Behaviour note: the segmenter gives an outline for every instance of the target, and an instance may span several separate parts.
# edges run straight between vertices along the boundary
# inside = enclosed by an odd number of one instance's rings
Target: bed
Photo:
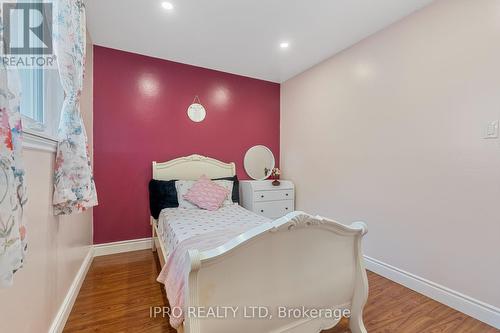
[[[157,252],[163,271],[174,261],[173,256],[184,257],[178,260],[182,267],[182,306],[187,312],[178,328],[178,332],[192,333],[253,332],[288,332],[315,333],[336,326],[341,317],[325,315],[327,310],[350,311],[349,327],[353,333],[367,333],[361,316],[368,294],[368,283],[362,258],[361,241],[367,230],[365,223],[357,222],[348,226],[317,216],[312,216],[302,212],[293,212],[279,219],[273,221],[248,211],[234,203],[215,212],[169,208],[162,210],[159,219],[151,218],[153,237],[152,249]],[[199,155],[192,155],[161,163],[153,162],[153,180],[196,180],[203,174],[211,178],[231,177],[236,174],[235,165]],[[206,315],[206,311],[226,309],[225,319]],[[310,309],[319,310],[321,315],[311,315]],[[227,308],[234,312],[227,317]],[[199,243],[188,243],[198,238]]]

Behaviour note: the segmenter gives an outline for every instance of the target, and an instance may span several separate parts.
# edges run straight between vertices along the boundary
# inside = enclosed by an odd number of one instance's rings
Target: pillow
[[[188,201],[184,197],[188,192],[191,187],[196,183],[196,181],[190,180],[180,180],[175,182],[176,195],[179,208],[188,209],[199,209],[199,207]],[[234,194],[234,182],[231,180],[217,179],[219,180],[213,180],[213,182],[227,189],[228,190],[228,194],[224,202],[223,201],[223,206],[226,206],[234,204],[232,198]],[[229,179],[233,179],[233,177],[228,177]]]
[[[158,219],[160,213],[163,208],[175,208],[179,206],[175,184],[176,180],[165,181],[152,179],[149,183],[150,210],[152,218]]]
[[[175,186],[177,194],[178,206],[179,208],[188,209],[199,209],[199,207],[198,207],[187,200],[184,197],[188,192],[191,187],[193,186],[196,181],[190,180],[180,180],[175,182]]]
[[[237,176],[236,175],[232,177],[229,177],[211,179],[215,181],[220,180],[225,180],[232,181],[233,183],[232,193],[231,198],[232,198],[232,202],[240,204],[239,192],[239,181]]]
[[[212,180],[214,183],[218,185],[223,187],[228,190],[228,193],[225,200],[224,199],[223,206],[225,206],[232,205],[233,203],[232,199],[233,181],[225,180]]]
[[[207,210],[214,211],[220,208],[228,196],[232,192],[222,186],[217,184],[204,175],[199,179],[199,180],[195,182],[185,195],[184,194],[183,198],[201,208]]]

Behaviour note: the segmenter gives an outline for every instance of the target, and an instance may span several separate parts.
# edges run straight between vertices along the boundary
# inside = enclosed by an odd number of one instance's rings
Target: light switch
[[[485,139],[497,139],[499,136],[499,121],[497,120],[489,123],[487,127]]]

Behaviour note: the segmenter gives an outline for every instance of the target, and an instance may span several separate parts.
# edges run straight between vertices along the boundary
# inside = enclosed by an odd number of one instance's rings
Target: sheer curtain
[[[20,85],[16,70],[7,70],[4,65],[0,63],[0,288],[12,286],[14,273],[23,266],[27,245],[26,230],[23,219],[23,210],[27,200],[22,154],[22,129],[20,109]],[[0,47],[0,54],[3,54],[3,47]]]
[[[76,0],[56,0],[55,4],[54,27],[54,43],[60,77],[65,94],[58,133],[58,145],[55,168],[53,205],[55,215],[64,215],[82,211],[97,204],[97,196],[88,152],[87,137],[80,111],[80,99],[83,82],[86,38],[85,9],[83,2]]]

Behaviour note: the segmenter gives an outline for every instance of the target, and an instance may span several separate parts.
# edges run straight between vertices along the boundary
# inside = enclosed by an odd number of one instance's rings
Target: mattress
[[[249,211],[237,204],[233,204],[221,208],[215,211],[211,211],[200,209],[166,208],[161,211],[158,221],[158,232],[168,254],[172,253],[177,246],[182,242],[193,237],[212,232],[230,229],[241,230],[248,230],[261,224],[271,222],[272,220]]]

